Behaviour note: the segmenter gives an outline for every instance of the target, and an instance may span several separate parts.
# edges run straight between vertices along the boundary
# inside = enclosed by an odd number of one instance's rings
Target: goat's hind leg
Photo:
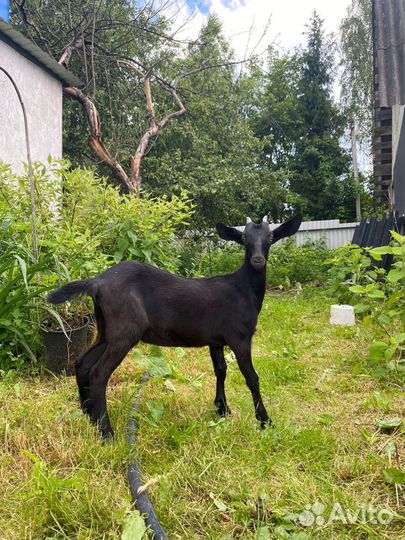
[[[96,363],[91,367],[89,378],[89,393],[91,405],[91,421],[97,424],[104,440],[113,438],[113,432],[107,410],[106,391],[109,379],[113,372],[121,363],[131,349],[138,343],[145,331],[147,324],[146,316],[141,305],[133,298],[123,303],[119,303],[117,298],[111,296],[113,291],[109,291],[104,300],[106,308],[102,310],[105,326],[103,334],[106,342],[106,348]]]
[[[210,346],[210,352],[216,377],[216,395],[214,403],[217,407],[217,411],[219,416],[224,417],[230,415],[231,411],[227,404],[225,390],[225,383],[227,368],[226,359],[225,361],[223,347],[214,347]]]
[[[97,362],[106,349],[107,344],[104,340],[92,346],[86,353],[75,362],[76,381],[78,386],[81,409],[86,414],[91,415],[90,384],[90,370]]]
[[[90,369],[94,366],[106,349],[107,344],[105,340],[105,320],[102,312],[99,306],[94,302],[95,315],[97,323],[97,330],[98,338],[96,343],[88,349],[84,355],[78,359],[75,363],[76,380],[78,385],[80,403],[83,413],[91,415],[90,386]]]
[[[124,347],[117,344],[112,345],[108,342],[106,349],[96,364],[92,368],[90,372],[90,391],[91,413],[91,419],[92,423],[97,424],[103,439],[110,439],[114,436],[107,410],[106,391],[109,378],[114,371],[120,364],[133,346]]]

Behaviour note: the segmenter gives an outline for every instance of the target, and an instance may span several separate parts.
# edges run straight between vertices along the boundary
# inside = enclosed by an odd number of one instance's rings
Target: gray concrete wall
[[[55,158],[62,158],[62,84],[36,64],[27,59],[5,43],[0,40],[0,66],[7,70],[16,82],[22,96],[27,111],[32,161],[46,162],[49,154]],[[20,105],[13,86],[4,73],[0,72],[0,161],[11,164],[15,172],[21,172],[23,168],[22,162],[26,162],[26,152],[23,117]]]

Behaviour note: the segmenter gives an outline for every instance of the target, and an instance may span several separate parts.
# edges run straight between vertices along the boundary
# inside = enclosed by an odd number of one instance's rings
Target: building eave
[[[4,42],[31,61],[38,65],[62,83],[66,87],[84,87],[82,81],[72,73],[61,65],[47,53],[12,26],[0,18],[0,41]]]

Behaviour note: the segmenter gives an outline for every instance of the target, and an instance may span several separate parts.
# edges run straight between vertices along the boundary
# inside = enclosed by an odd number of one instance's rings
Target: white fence
[[[335,249],[351,242],[356,227],[359,223],[340,223],[340,220],[336,219],[332,220],[324,220],[303,222],[296,236],[297,241],[297,245],[302,245],[308,240],[316,241],[317,240],[324,239],[328,249]]]
[[[342,223],[337,219],[331,220],[306,221],[302,223],[299,230],[296,234],[296,241],[298,246],[303,245],[305,242],[310,241],[324,240],[328,249],[334,249],[342,246],[347,243],[351,242],[355,229],[358,223]],[[279,224],[270,224],[270,228],[272,229],[276,228]],[[238,227],[242,231],[245,227]]]

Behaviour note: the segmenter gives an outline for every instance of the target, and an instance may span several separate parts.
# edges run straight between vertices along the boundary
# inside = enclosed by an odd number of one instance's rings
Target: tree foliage
[[[246,119],[245,108],[256,83],[251,76],[242,75],[237,79],[234,67],[226,63],[229,53],[229,44],[223,39],[221,26],[217,18],[210,18],[203,28],[197,41],[189,46],[186,57],[179,60],[179,72],[191,73],[202,65],[205,58],[209,58],[211,64],[221,66],[215,69],[203,70],[181,81],[189,113],[160,137],[159,143],[150,153],[145,169],[145,185],[157,194],[160,190],[171,193],[185,188],[197,204],[201,218],[199,222],[212,225],[218,221],[237,223],[244,222],[246,215],[260,220],[269,211],[275,219],[281,214],[284,197],[284,175],[269,170],[261,163],[262,143],[255,135]]]
[[[342,103],[356,119],[356,123],[359,128],[359,135],[362,141],[370,145],[372,128],[373,72],[371,4],[370,0],[352,0],[347,13],[347,17],[343,19],[340,28],[340,46],[341,62],[343,70],[341,80],[341,93]]]
[[[308,28],[306,47],[281,56],[271,49],[266,73],[259,59],[250,58],[247,68],[241,69],[216,17],[210,17],[194,41],[179,41],[174,34],[174,20],[164,17],[164,11],[153,11],[152,3],[138,4],[125,0],[114,0],[107,3],[96,0],[63,0],[14,2],[13,23],[77,75],[86,83],[82,93],[98,107],[102,128],[102,142],[108,150],[111,163],[106,169],[106,160],[95,159],[87,146],[88,128],[85,114],[76,101],[66,100],[64,114],[64,154],[75,164],[92,165],[113,181],[116,163],[125,171],[133,170],[137,145],[159,119],[176,109],[176,95],[184,104],[187,112],[148,139],[141,154],[143,190],[156,196],[178,195],[185,189],[196,203],[195,225],[212,225],[216,222],[242,223],[247,215],[256,220],[269,213],[271,220],[280,220],[299,208],[307,218],[354,218],[354,192],[348,171],[348,158],[340,142],[348,118],[335,105],[332,91],[335,74],[333,41],[324,32],[321,19],[314,13]],[[147,81],[153,87],[149,96],[145,97]]]
[[[70,153],[81,156],[85,134],[89,132],[88,142],[93,154],[87,156],[109,168],[113,178],[121,183],[123,190],[138,193],[140,185],[140,170],[141,162],[152,141],[174,117],[185,112],[174,84],[170,84],[165,78],[167,67],[179,43],[167,32],[171,23],[158,13],[162,10],[149,1],[139,7],[129,0],[116,0],[107,3],[101,0],[43,2],[38,0],[19,2],[15,0],[13,20],[21,29],[56,58],[60,64],[74,71],[85,83],[84,88],[64,88],[64,93],[75,101],[67,108],[65,146]],[[151,94],[151,85],[156,86],[155,100],[159,101],[159,92],[168,93],[172,98],[168,109],[159,120]]]
[[[250,115],[255,132],[263,142],[263,149],[273,168],[277,169],[288,168],[289,162],[296,151],[296,144],[297,130],[302,129],[302,121],[298,103],[300,71],[302,58],[299,51],[281,55],[272,47],[269,51],[268,64],[268,69],[262,78],[262,89],[257,97],[255,105],[252,109]]]
[[[266,78],[264,91],[261,96],[259,110],[252,117],[256,132],[266,143],[267,157],[274,168],[286,168],[290,173],[290,201],[293,206],[300,209],[307,218],[316,219],[342,218],[351,220],[354,207],[354,194],[348,173],[348,157],[340,142],[347,121],[334,102],[332,92],[334,65],[334,47],[330,36],[325,35],[322,21],[315,12],[308,25],[307,38],[307,46],[302,50],[297,50],[291,55],[278,56],[273,53],[270,58],[269,72]]]

